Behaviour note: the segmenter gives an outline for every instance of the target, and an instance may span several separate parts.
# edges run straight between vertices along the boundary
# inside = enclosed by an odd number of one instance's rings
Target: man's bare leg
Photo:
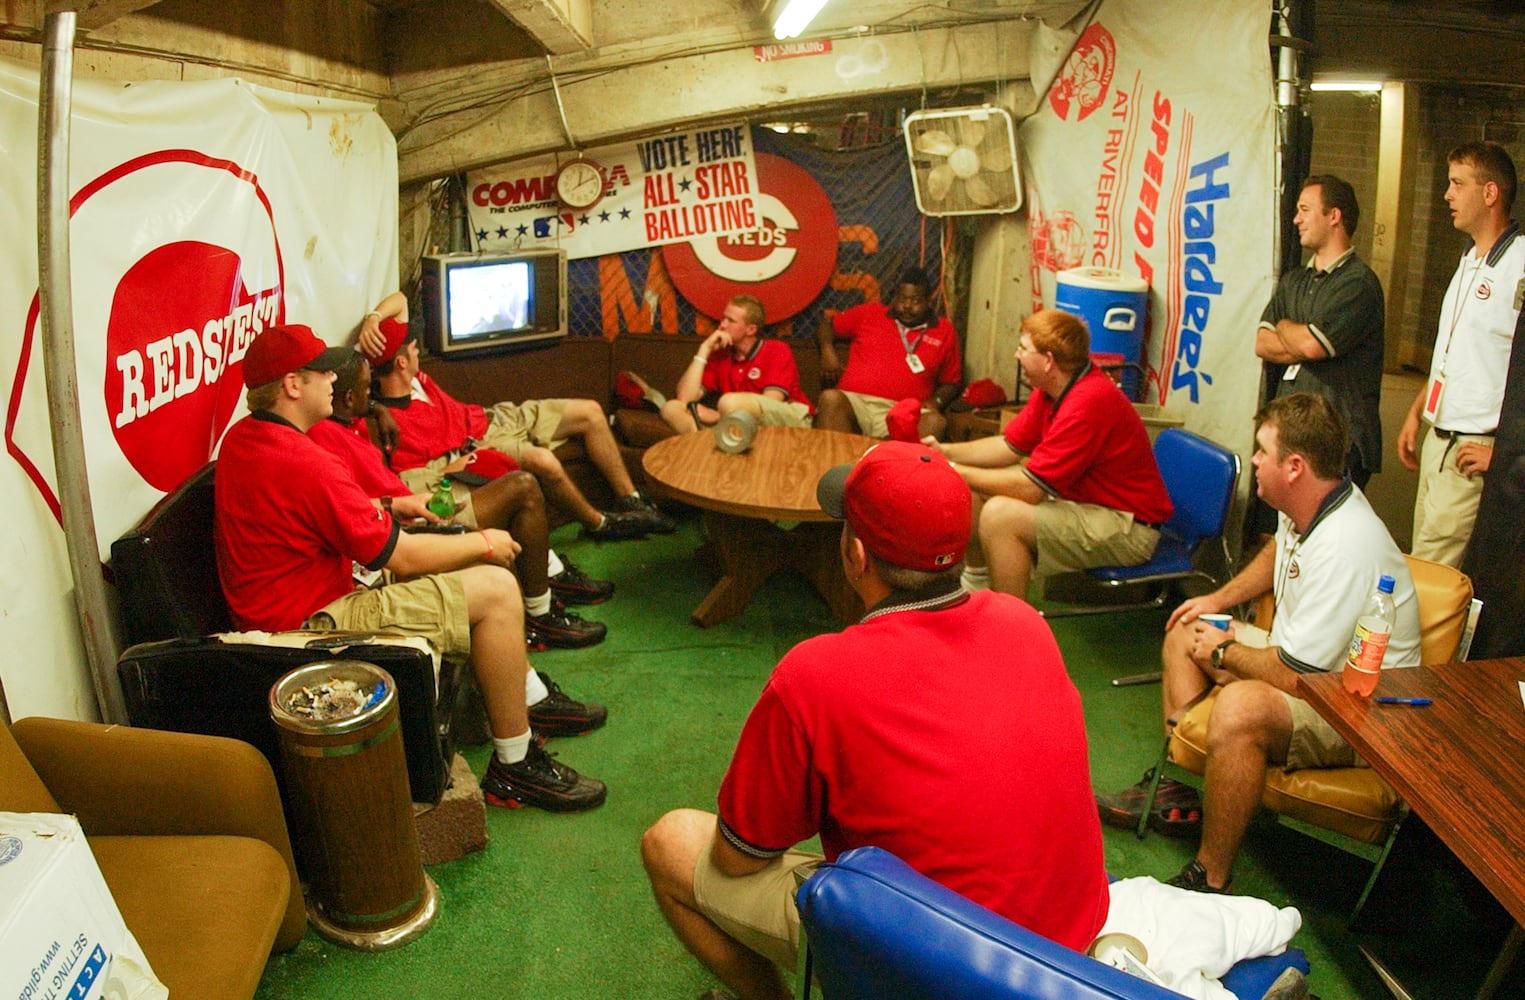
[[[691,809],[671,810],[646,831],[642,839],[642,858],[660,910],[684,946],[742,1000],[787,1000],[791,995],[776,965],[729,936],[699,910],[694,895],[694,872],[702,851],[714,840],[717,820],[713,814]]]
[[[1025,600],[1035,561],[1036,545],[1036,510],[1033,505],[1010,497],[996,496],[986,499],[980,514],[979,531],[981,545],[988,564],[992,589],[1013,595]]]
[[[567,400],[562,419],[555,433],[556,439],[581,437],[590,460],[609,484],[616,498],[627,497],[637,492],[602,408],[593,400]]]
[[[837,389],[823,389],[817,403],[817,411],[814,422],[815,428],[857,433],[862,433],[852,409],[851,404],[843,392]]]
[[[483,527],[497,527],[508,531],[522,546],[515,563],[515,572],[525,597],[537,597],[549,589],[547,564],[549,547],[544,498],[538,483],[531,473],[518,471],[504,475],[473,491],[472,502],[478,524]]]
[[[471,628],[471,664],[485,704],[489,728],[494,738],[507,739],[529,733],[529,722],[525,699],[525,677],[528,667],[524,634],[524,611],[520,590],[513,576],[499,567],[480,565],[460,570]]]
[[[1223,888],[1227,883],[1248,825],[1260,803],[1268,763],[1285,761],[1292,730],[1292,716],[1279,689],[1259,681],[1240,681],[1223,687],[1219,694],[1210,719],[1204,781],[1202,838],[1197,857],[1212,888]]]
[[[577,521],[586,528],[595,530],[603,521],[603,514],[591,505],[566,473],[560,462],[550,450],[530,445],[524,449],[518,459],[522,468],[532,473],[539,482],[544,496],[564,509]]]

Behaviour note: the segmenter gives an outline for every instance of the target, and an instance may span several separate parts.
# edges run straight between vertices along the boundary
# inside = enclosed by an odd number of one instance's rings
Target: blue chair
[[[923,876],[890,853],[872,846],[843,853],[834,863],[823,865],[797,891],[796,900],[806,938],[799,994],[809,1000],[814,978],[825,1000],[1133,1000],[1179,1000],[1179,994],[1130,975],[1035,934]],[[1292,966],[1308,972],[1306,956],[1292,947],[1283,954],[1240,962],[1222,981],[1240,1000],[1258,1000],[1283,969]]]
[[[1215,539],[1221,548],[1224,568],[1232,567],[1232,557],[1224,533],[1240,469],[1239,455],[1200,436],[1178,428],[1162,429],[1154,444],[1154,454],[1175,513],[1162,528],[1154,556],[1142,564],[1130,567],[1108,566],[1087,570],[1088,577],[1108,588],[1142,584],[1154,586],[1156,594],[1146,601],[1051,609],[1044,612],[1049,618],[1163,607],[1175,583],[1197,577],[1216,587],[1221,581],[1195,564],[1202,545]]]

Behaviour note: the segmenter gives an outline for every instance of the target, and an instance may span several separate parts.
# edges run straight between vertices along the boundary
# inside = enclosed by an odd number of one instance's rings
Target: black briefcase
[[[453,703],[455,672],[447,663],[437,689],[432,654],[403,638],[344,632],[301,632],[289,633],[215,636],[141,643],[124,651],[117,664],[130,724],[134,726],[236,738],[254,745],[270,762],[283,786],[282,764],[268,702],[271,685],[293,669],[321,659],[364,660],[388,672],[396,683],[400,726],[413,802],[437,804],[446,788],[453,743],[448,728],[449,711],[437,712],[436,705]]]

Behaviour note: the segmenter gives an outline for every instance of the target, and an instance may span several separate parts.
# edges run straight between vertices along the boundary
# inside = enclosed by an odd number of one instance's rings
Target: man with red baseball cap
[[[885,442],[870,449],[855,465],[833,468],[818,483],[821,509],[844,520],[840,549],[843,570],[869,611],[856,626],[801,642],[780,661],[747,719],[720,790],[718,815],[691,809],[669,811],[642,838],[643,859],[661,910],[679,938],[739,998],[789,997],[779,967],[794,968],[800,935],[793,890],[823,857],[794,848],[819,833],[826,860],[869,843],[893,852],[926,876],[1066,946],[1083,950],[1100,930],[1109,906],[1100,825],[1092,798],[1081,704],[1048,625],[1030,606],[1003,593],[965,593],[959,583],[971,512],[971,491],[943,456],[919,443]]]
[[[469,658],[484,698],[495,750],[482,783],[488,801],[503,806],[531,805],[558,812],[594,808],[606,798],[605,786],[556,761],[535,741],[526,699],[536,700],[546,735],[573,734],[602,726],[608,713],[602,706],[577,703],[546,686],[527,666],[523,601],[512,571],[520,546],[508,532],[493,528],[466,535],[405,535],[394,518],[424,517],[423,497],[395,497],[389,511],[368,497],[343,463],[308,438],[308,430],[332,412],[333,371],[353,353],[350,348],[329,348],[304,325],[269,326],[255,337],[241,363],[250,415],[232,426],[221,445],[215,479],[215,539],[219,576],[234,622],[240,629],[287,630],[303,626],[413,635],[428,639],[442,655]],[[367,589],[355,589],[352,564],[374,571],[385,569],[398,581]]]
[[[362,320],[358,345],[372,363],[378,382],[377,400],[390,408],[401,431],[391,462],[411,488],[427,492],[460,461],[470,439],[507,454],[538,479],[547,498],[561,506],[596,540],[619,540],[675,531],[676,525],[639,494],[632,481],[603,409],[590,399],[548,399],[497,403],[488,407],[459,403],[420,369],[417,338],[408,331],[408,299],[400,292],[393,292]],[[571,438],[581,438],[589,459],[609,484],[616,498],[614,509],[602,513],[591,504],[567,474],[553,450]]]

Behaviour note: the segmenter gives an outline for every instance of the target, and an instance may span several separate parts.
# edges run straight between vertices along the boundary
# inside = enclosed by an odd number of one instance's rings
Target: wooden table
[[[1510,912],[1517,923],[1505,953],[1520,943],[1519,925],[1525,922],[1525,768],[1519,750],[1525,743],[1525,707],[1518,682],[1525,681],[1525,658],[1508,658],[1383,671],[1376,695],[1432,698],[1430,706],[1385,705],[1344,692],[1338,673],[1300,674],[1298,691],[1411,806],[1447,846]],[[1501,955],[1477,996],[1488,995],[1507,968],[1507,955]],[[1368,954],[1386,980],[1385,970]]]
[[[834,431],[761,426],[751,448],[742,454],[720,452],[712,431],[704,430],[665,439],[648,448],[642,460],[647,475],[665,494],[703,509],[710,544],[722,570],[722,577],[691,616],[704,628],[739,616],[762,583],[785,566],[797,568],[825,598],[834,615],[845,621],[855,621],[863,612],[862,604],[843,576],[837,549],[841,525],[822,511],[816,501],[816,485],[821,474],[835,465],[853,462],[876,441],[867,437]],[[795,525],[785,529],[774,522]]]

